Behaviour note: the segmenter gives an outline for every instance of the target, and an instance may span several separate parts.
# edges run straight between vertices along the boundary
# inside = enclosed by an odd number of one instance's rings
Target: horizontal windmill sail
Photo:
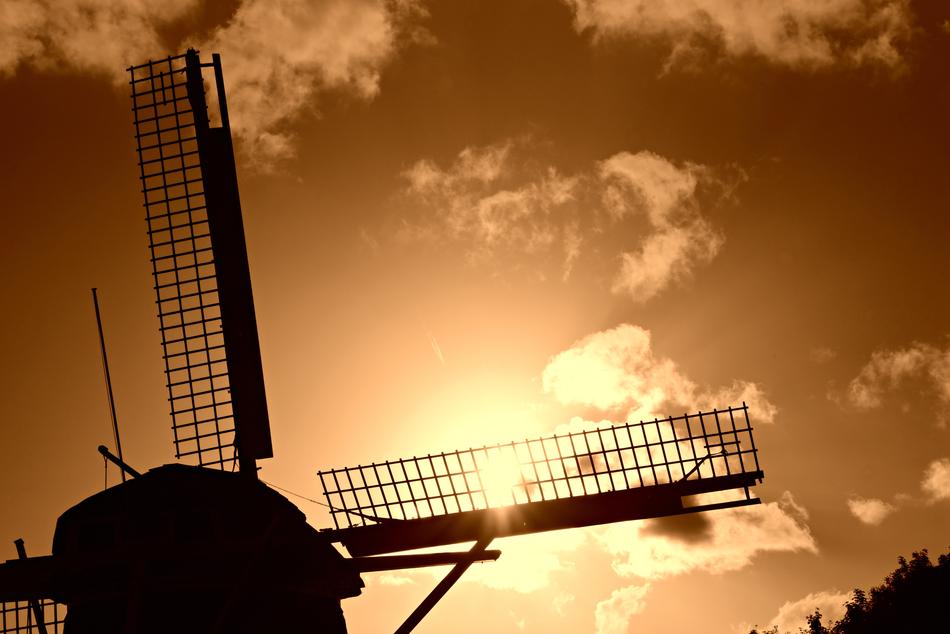
[[[748,406],[742,406],[651,421],[613,425],[522,441],[318,472],[335,527],[327,532],[331,539],[341,542],[354,557],[498,537],[756,504],[748,489],[763,480],[748,414]],[[740,489],[744,491],[742,498],[688,505],[690,496]]]
[[[209,64],[201,63],[196,51],[129,68],[135,132],[169,396],[177,458],[191,464],[232,470],[237,461],[243,470],[254,471],[254,459],[271,457],[272,453],[259,346],[223,80],[218,56]],[[220,126],[210,126],[201,68],[213,67]]]

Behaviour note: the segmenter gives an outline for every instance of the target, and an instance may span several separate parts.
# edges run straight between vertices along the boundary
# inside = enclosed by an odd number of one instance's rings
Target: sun
[[[485,455],[484,460],[479,462],[477,471],[488,506],[492,508],[512,505],[521,501],[524,496],[524,490],[527,482],[524,476],[522,465],[513,451],[505,451],[506,447],[502,447],[492,453],[475,455]]]

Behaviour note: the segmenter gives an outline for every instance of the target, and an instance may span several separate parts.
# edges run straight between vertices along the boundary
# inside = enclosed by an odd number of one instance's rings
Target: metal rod
[[[101,350],[101,354],[107,390],[114,435],[114,440],[119,463],[116,464],[124,464],[120,439],[113,393],[105,343],[97,292],[97,288],[92,288],[92,292]],[[126,482],[126,472],[123,468],[121,471],[122,482]]]
[[[409,634],[431,610],[436,604],[458,580],[471,565],[473,561],[463,561],[456,564],[405,621],[396,631],[395,634]],[[492,540],[493,536],[480,537],[469,552],[473,556],[483,552]]]
[[[355,557],[350,560],[358,572],[372,572],[446,565],[454,565],[479,561],[496,561],[501,554],[501,550],[486,550],[479,552],[450,552],[364,557]]]
[[[30,599],[28,602],[33,613],[37,628],[39,634],[47,634],[44,616],[38,599]],[[27,559],[24,541],[21,537],[14,541],[19,559],[23,560]]]
[[[98,452],[111,462],[119,467],[123,474],[123,481],[125,481],[124,473],[134,477],[138,477],[142,474],[136,470],[119,458],[114,455],[103,445],[98,445]]]
[[[223,79],[220,54],[212,53],[212,65],[215,75],[215,86],[218,97],[219,112],[221,120],[221,127],[228,132],[228,139],[230,145],[230,133],[229,116]]]

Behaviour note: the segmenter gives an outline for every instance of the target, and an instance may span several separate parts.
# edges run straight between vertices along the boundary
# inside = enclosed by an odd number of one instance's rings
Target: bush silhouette
[[[805,626],[798,629],[799,634],[893,634],[907,632],[950,632],[950,554],[939,555],[936,566],[930,561],[927,549],[913,553],[909,561],[899,556],[897,569],[886,577],[883,584],[866,592],[860,589],[855,589],[850,600],[845,605],[845,615],[827,629],[822,623],[822,615],[818,609],[806,618]],[[776,627],[764,630],[752,629],[749,634],[781,634]]]

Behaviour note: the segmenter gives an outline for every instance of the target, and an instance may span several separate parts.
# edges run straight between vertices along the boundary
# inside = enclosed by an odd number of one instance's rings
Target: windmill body
[[[759,504],[749,490],[763,479],[746,405],[657,420],[611,425],[490,446],[318,471],[334,527],[320,531],[310,526],[299,508],[257,478],[257,460],[273,456],[256,322],[220,57],[204,64],[194,49],[185,54],[129,68],[132,106],[176,457],[180,462],[138,473],[124,465],[134,477],[92,496],[64,512],[57,523],[51,555],[28,558],[19,542],[19,559],[0,564],[0,634],[29,632],[77,634],[319,632],[346,632],[341,600],[362,594],[362,572],[451,564],[452,570],[395,632],[408,634],[473,562],[498,559],[499,551],[486,549],[493,538]],[[470,551],[394,554],[416,549],[474,542]],[[212,98],[207,100],[203,69],[213,69]]]
[[[68,634],[99,632],[249,632],[280,631],[307,622],[318,632],[346,632],[339,600],[358,595],[362,584],[358,573],[305,519],[304,514],[288,500],[259,481],[240,474],[170,463],[94,495],[65,512],[57,522],[52,557],[60,563],[53,581],[55,599],[68,605]]]

